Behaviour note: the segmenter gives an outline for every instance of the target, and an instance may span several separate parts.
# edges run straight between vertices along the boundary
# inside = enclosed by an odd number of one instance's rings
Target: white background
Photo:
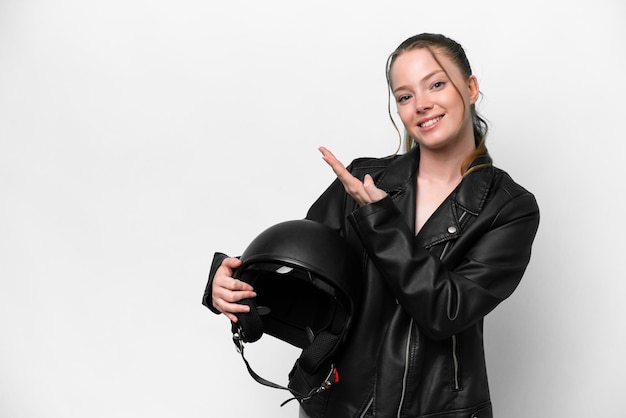
[[[296,403],[279,408],[287,393],[258,385],[248,375],[231,342],[228,320],[214,315],[200,304],[213,251],[239,254],[258,232],[280,221],[299,218],[334,177],[315,148],[325,144],[345,163],[358,156],[384,156],[396,151],[397,137],[388,119],[384,65],[388,54],[406,37],[425,31],[444,33],[464,44],[485,96],[478,107],[492,124],[488,144],[495,163],[536,194],[543,214],[531,264],[517,292],[486,319],[486,349],[494,407],[498,417],[622,417],[626,377],[626,307],[623,144],[626,95],[626,5],[621,0],[492,2],[442,1],[302,1],[96,0],[0,0],[0,418],[154,417],[296,417]],[[246,349],[255,370],[282,384],[298,352],[268,337]]]

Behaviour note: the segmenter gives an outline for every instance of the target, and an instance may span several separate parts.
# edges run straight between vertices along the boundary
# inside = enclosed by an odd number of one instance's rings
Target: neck
[[[466,157],[473,151],[473,145],[469,147],[457,148],[449,151],[441,150],[420,149],[420,156],[418,176],[423,179],[440,183],[458,183],[462,177],[461,170],[461,166]]]

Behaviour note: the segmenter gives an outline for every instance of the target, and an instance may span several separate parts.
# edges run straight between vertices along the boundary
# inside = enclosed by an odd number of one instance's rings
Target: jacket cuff
[[[364,222],[370,216],[380,212],[384,212],[391,211],[399,212],[390,195],[388,195],[379,201],[367,204],[358,208],[348,216],[349,219],[352,225],[355,227],[359,224]]]
[[[216,309],[212,304],[212,299],[211,295],[212,291],[212,284],[216,271],[220,266],[224,259],[229,257],[227,255],[219,252],[216,252],[214,255],[207,282],[202,300],[202,304],[208,308],[213,312],[217,314],[222,313]]]

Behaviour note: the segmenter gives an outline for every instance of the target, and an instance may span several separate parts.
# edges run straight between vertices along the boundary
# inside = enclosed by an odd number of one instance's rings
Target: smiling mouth
[[[441,120],[443,116],[439,116],[439,117],[434,118],[422,123],[422,124],[417,125],[420,126],[421,128],[425,128],[431,126]]]

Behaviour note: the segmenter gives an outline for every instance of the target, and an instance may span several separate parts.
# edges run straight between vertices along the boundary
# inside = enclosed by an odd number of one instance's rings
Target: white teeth
[[[441,117],[437,117],[437,118],[432,119],[425,122],[421,124],[420,123],[420,127],[427,127],[432,125],[437,122],[441,119]]]

